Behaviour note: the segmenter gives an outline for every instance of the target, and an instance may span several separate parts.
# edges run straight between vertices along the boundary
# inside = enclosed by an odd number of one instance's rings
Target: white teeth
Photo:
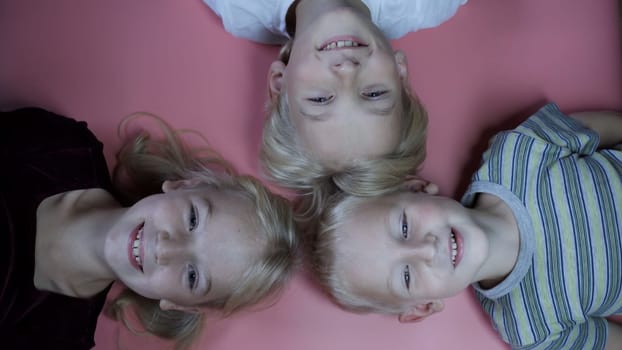
[[[141,226],[141,227],[138,232],[136,238],[133,243],[133,247],[132,252],[136,262],[137,262],[140,268],[142,269],[142,262],[140,256],[140,249],[139,249],[141,241],[141,237],[143,232],[144,226]]]
[[[457,244],[455,235],[452,231],[450,235],[451,243],[451,260],[453,265],[455,266],[455,262],[457,254]]]
[[[358,43],[350,40],[340,40],[335,42],[331,42],[321,49],[322,51],[326,51],[331,50],[336,48],[351,47],[356,47],[360,46]]]

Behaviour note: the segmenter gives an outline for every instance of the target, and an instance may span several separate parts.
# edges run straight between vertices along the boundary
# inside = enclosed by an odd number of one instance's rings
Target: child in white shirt
[[[261,160],[268,175],[279,184],[303,194],[300,211],[306,219],[315,216],[328,195],[338,190],[357,195],[374,195],[400,184],[400,179],[416,171],[425,156],[426,112],[410,88],[406,58],[403,53],[392,49],[389,39],[399,37],[410,31],[436,26],[451,17],[466,0],[413,1],[339,0],[224,1],[204,0],[223,20],[225,28],[235,35],[266,43],[285,43],[278,59],[271,64],[268,76],[269,95],[268,118],[264,127]]]

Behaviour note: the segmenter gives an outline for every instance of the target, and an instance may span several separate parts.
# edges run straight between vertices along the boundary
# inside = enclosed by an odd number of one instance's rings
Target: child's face
[[[307,30],[296,34],[287,66],[277,65],[279,81],[270,81],[273,88],[281,93],[286,90],[290,114],[301,143],[313,157],[332,168],[341,168],[352,160],[373,158],[392,152],[397,146],[401,129],[402,85],[407,79],[406,61],[402,53],[394,54],[390,44],[371,21],[346,8],[326,14],[315,20]],[[360,46],[329,47],[329,45],[351,45],[355,43]]]
[[[159,300],[162,308],[193,309],[212,300],[223,298],[230,293],[243,274],[263,250],[264,244],[257,239],[252,219],[254,215],[252,203],[239,195],[205,186],[193,187],[167,182],[163,187],[164,193],[147,197],[128,209],[121,220],[115,224],[106,241],[106,259],[119,279],[132,290],[148,298]]]
[[[478,281],[480,270],[487,256],[488,242],[484,233],[469,214],[469,210],[452,199],[420,193],[404,192],[389,196],[367,199],[337,228],[336,267],[339,276],[354,294],[380,305],[389,305],[393,308],[406,310],[415,306],[426,304],[456,295],[472,283]]]

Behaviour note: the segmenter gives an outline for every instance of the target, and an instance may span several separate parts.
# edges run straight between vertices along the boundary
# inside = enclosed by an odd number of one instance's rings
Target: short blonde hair
[[[327,200],[327,206],[320,216],[317,231],[310,236],[306,246],[308,259],[315,278],[324,291],[340,306],[350,311],[361,313],[399,314],[404,311],[394,305],[385,304],[356,293],[348,281],[338,269],[337,245],[340,240],[340,231],[349,216],[360,208],[369,197],[359,197],[341,193],[337,193]]]
[[[264,125],[260,158],[266,175],[277,184],[295,191],[302,196],[297,210],[302,220],[308,222],[319,214],[328,197],[338,191],[360,196],[373,196],[389,192],[399,187],[407,175],[415,173],[425,158],[425,153],[427,122],[427,112],[407,84],[402,84],[401,98],[402,96],[401,111],[402,129],[398,144],[394,151],[377,159],[362,159],[340,170],[336,170],[321,164],[313,159],[300,145],[295,128],[290,117],[287,94],[284,90],[273,100],[269,100],[267,107],[267,119]],[[287,64],[292,44],[291,40],[281,48],[279,59]]]
[[[231,165],[209,147],[190,148],[183,143],[178,132],[171,129],[161,118],[143,112],[156,121],[164,137],[155,139],[145,131],[134,137],[127,137],[127,122],[136,118],[136,114],[127,118],[119,127],[121,136],[126,140],[118,154],[113,176],[114,183],[127,206],[149,195],[161,192],[162,183],[167,180],[199,179],[202,186],[208,186],[238,194],[249,200],[256,209],[255,223],[265,243],[262,255],[244,274],[242,279],[227,297],[210,302],[206,307],[221,310],[225,317],[238,310],[256,303],[280,289],[292,272],[297,261],[296,254],[298,243],[291,205],[285,198],[271,193],[258,181],[251,177],[237,175]],[[122,321],[132,330],[125,315],[126,307],[131,306],[147,331],[158,336],[176,340],[181,347],[188,346],[201,329],[202,315],[173,310],[161,310],[158,301],[145,298],[127,289],[112,304],[109,314],[114,318]]]

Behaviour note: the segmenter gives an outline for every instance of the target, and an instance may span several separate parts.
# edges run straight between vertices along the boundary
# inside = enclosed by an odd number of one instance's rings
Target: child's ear
[[[268,88],[269,96],[270,100],[274,102],[280,94],[282,87],[285,68],[285,63],[279,60],[272,62],[269,70],[268,77]]]
[[[414,175],[408,175],[405,179],[403,184],[403,188],[413,192],[423,192],[427,194],[434,195],[438,194],[439,190],[438,186],[431,182]]]
[[[408,83],[408,69],[407,58],[405,54],[401,51],[399,50],[394,53],[394,56],[397,67],[398,73],[403,82]]]
[[[442,300],[434,300],[429,302],[413,306],[407,311],[400,314],[398,318],[400,323],[405,323],[418,322],[435,313],[438,313],[444,309],[444,304]]]
[[[192,307],[182,306],[165,299],[161,299],[159,304],[160,308],[161,309],[165,311],[171,310],[175,310],[180,311],[191,313],[200,313],[202,312],[200,308],[196,307]]]
[[[197,178],[192,178],[194,179],[174,180],[167,180],[163,182],[162,186],[162,190],[165,194],[166,193],[170,191],[179,189],[184,188],[190,188],[195,187],[201,183],[201,182],[202,181]]]

